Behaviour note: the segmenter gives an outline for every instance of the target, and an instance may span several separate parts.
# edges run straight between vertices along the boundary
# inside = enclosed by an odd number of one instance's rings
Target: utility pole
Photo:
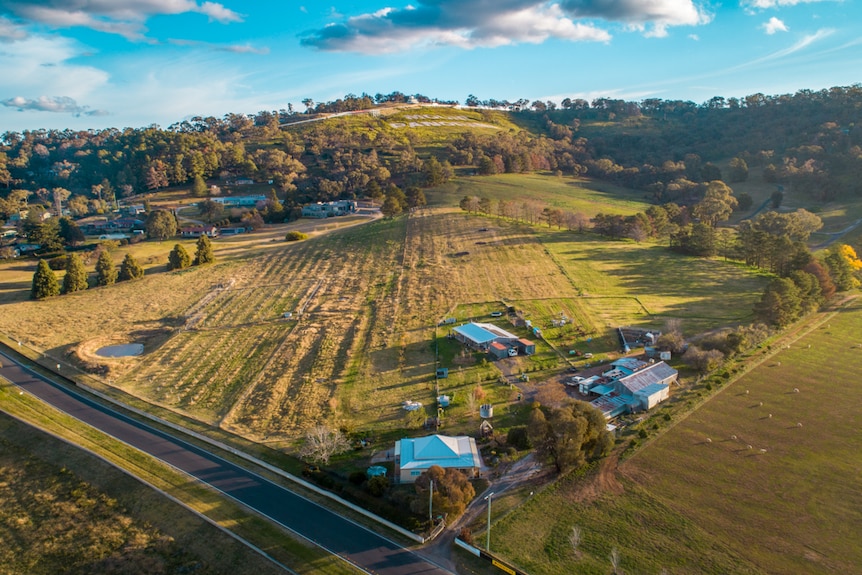
[[[431,523],[432,528],[433,526],[433,494],[434,484],[433,480],[434,479],[430,480],[429,501],[429,520]]]
[[[491,491],[484,499],[488,501],[487,514],[487,521],[486,544],[486,551],[490,551],[490,545],[491,523],[491,505],[492,497],[495,493]]]

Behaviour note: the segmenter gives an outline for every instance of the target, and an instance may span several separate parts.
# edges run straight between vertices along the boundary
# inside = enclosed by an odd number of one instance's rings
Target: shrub
[[[63,254],[52,258],[47,261],[48,265],[50,269],[56,271],[65,270],[67,263],[67,255]]]
[[[287,233],[285,237],[285,240],[290,242],[304,240],[308,238],[308,235],[302,232],[296,231],[295,230]]]
[[[389,480],[384,476],[376,476],[369,479],[366,485],[366,488],[370,494],[376,497],[380,497],[385,494],[389,487]]]
[[[530,448],[531,446],[528,435],[526,426],[512,427],[508,432],[506,442],[510,445],[520,450],[525,450]]]
[[[461,540],[469,545],[472,545],[474,541],[471,530],[467,527],[464,527],[460,530],[459,537]]]
[[[349,481],[356,485],[360,485],[366,481],[366,476],[365,472],[359,471],[354,471],[349,476]]]

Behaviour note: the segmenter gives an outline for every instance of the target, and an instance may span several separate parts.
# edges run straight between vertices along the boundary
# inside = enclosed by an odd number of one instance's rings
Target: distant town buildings
[[[211,198],[211,201],[221,204],[225,207],[255,207],[262,203],[266,202],[268,198],[264,195],[250,195],[246,196],[233,196],[215,197]]]

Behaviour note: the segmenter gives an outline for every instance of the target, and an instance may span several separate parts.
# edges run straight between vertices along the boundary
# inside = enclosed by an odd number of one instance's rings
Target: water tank
[[[479,412],[481,418],[493,418],[493,404],[481,404]]]

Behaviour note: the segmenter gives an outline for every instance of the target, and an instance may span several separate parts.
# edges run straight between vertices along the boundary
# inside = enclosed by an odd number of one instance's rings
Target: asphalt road
[[[368,572],[381,575],[452,575],[448,571],[431,563],[382,536],[286,489],[193,445],[134,420],[53,383],[23,367],[5,354],[0,354],[0,374],[34,396],[112,436],[182,470],[284,526],[288,527],[332,553],[339,555]]]

